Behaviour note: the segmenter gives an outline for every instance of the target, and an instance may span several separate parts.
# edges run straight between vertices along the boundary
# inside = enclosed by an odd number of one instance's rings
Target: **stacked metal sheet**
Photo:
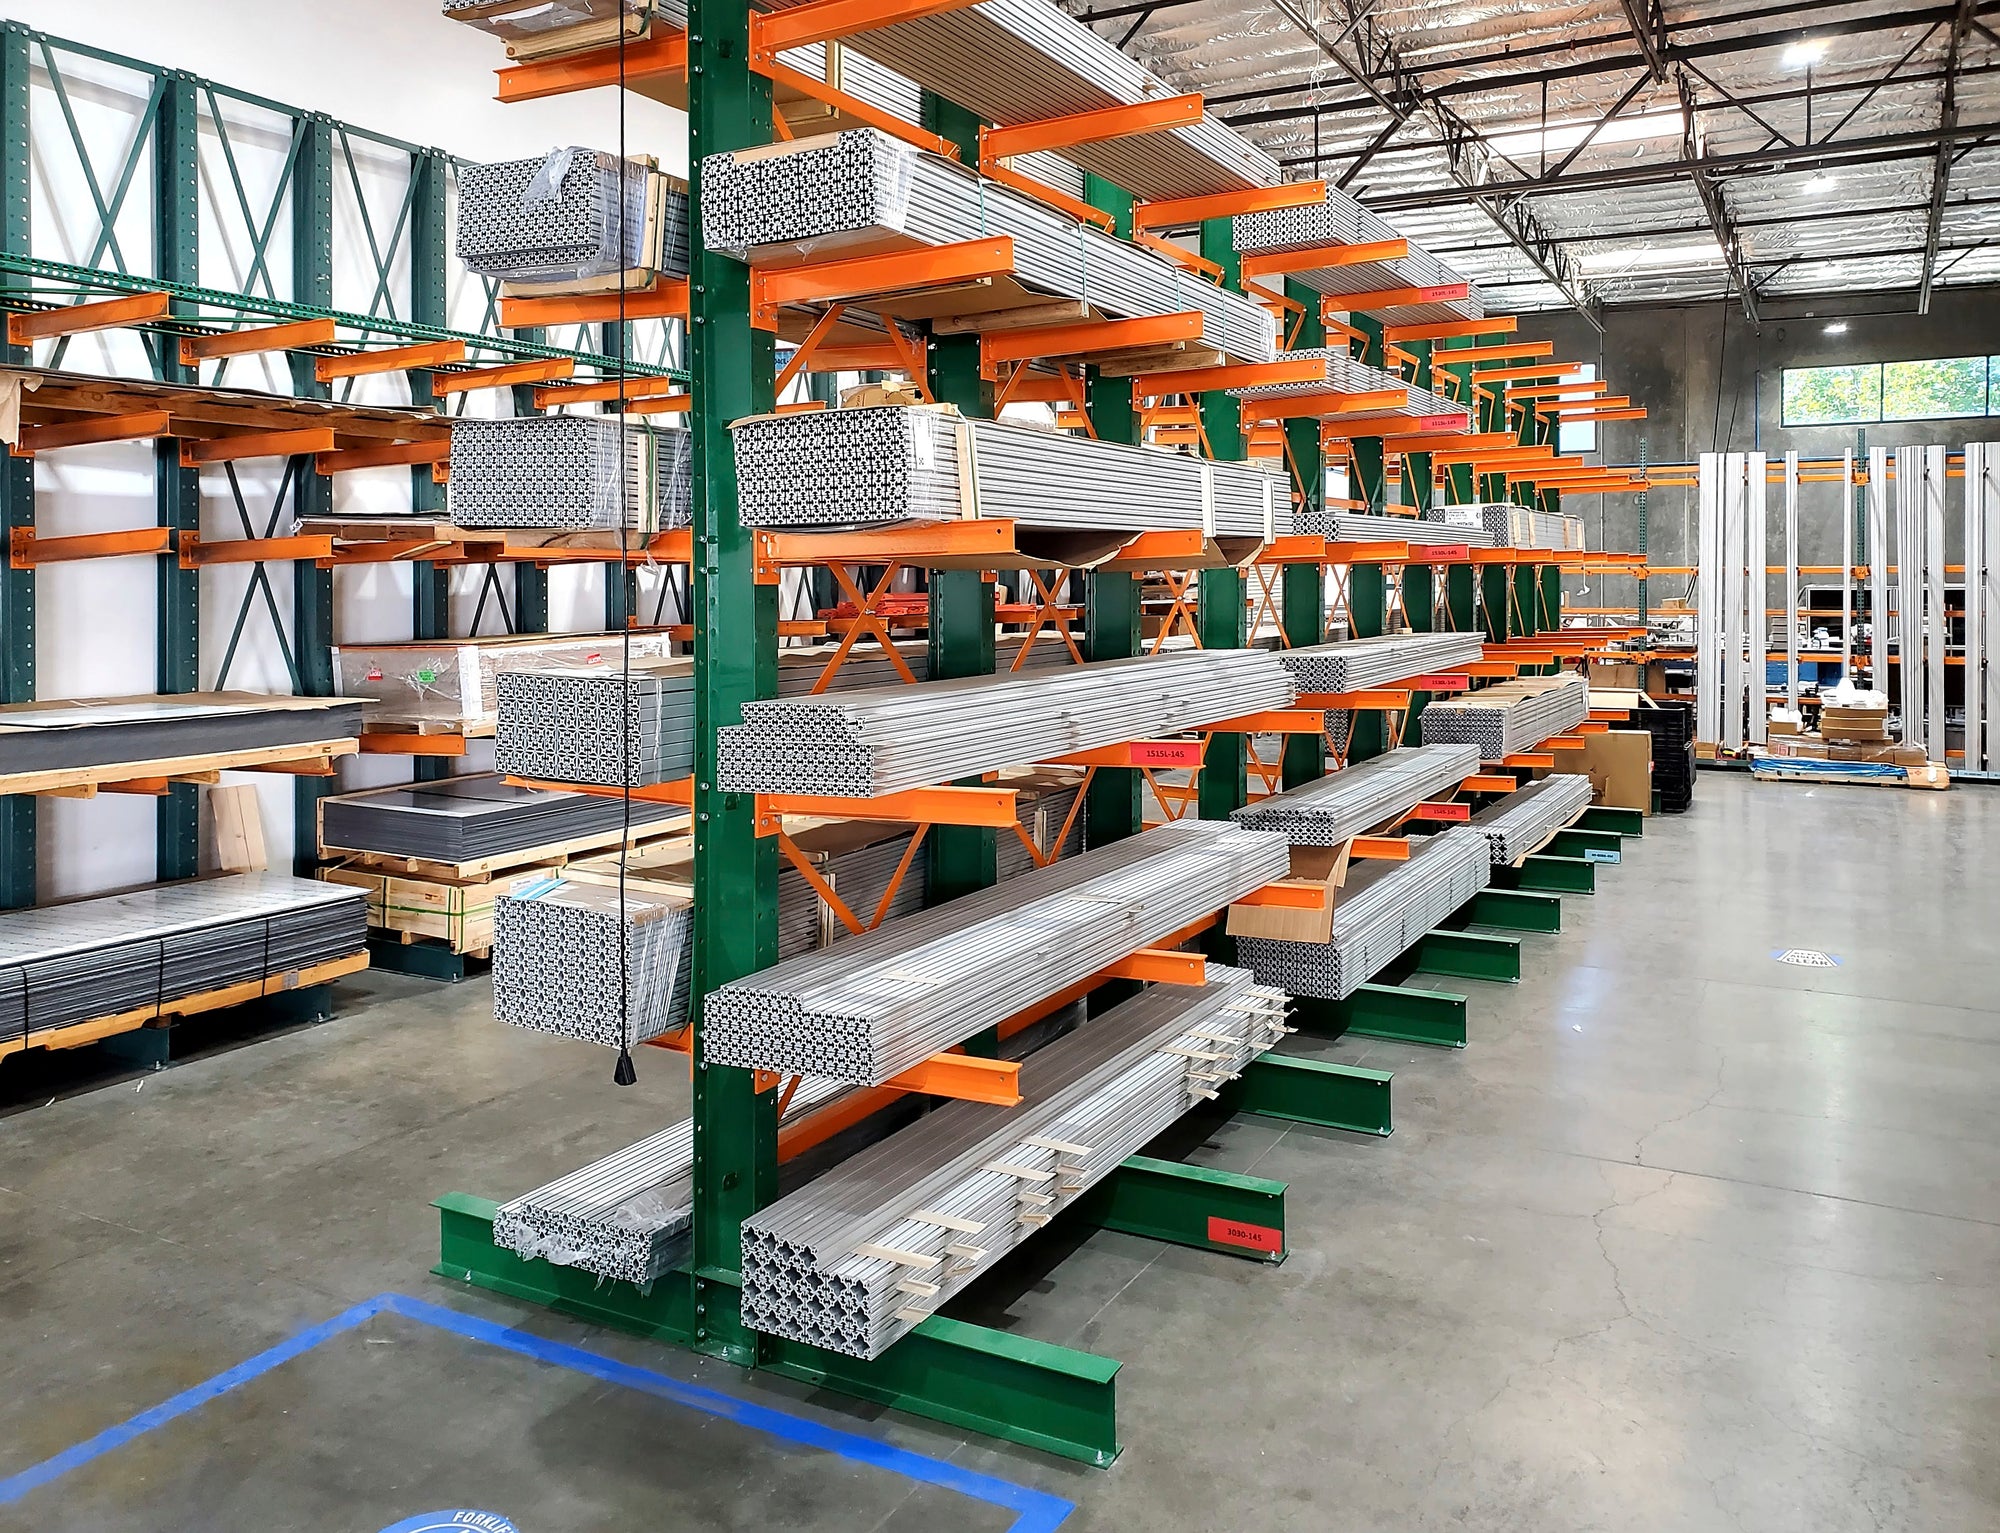
[[[868,527],[980,517],[1012,520],[1025,529],[1090,531],[1201,530],[1209,535],[1267,538],[1291,531],[1291,503],[1286,479],[1263,464],[1214,462],[1177,453],[962,417],[930,407],[883,406],[759,417],[735,423],[739,518],[750,527]]]
[[[286,973],[362,953],[366,945],[366,900],[362,890],[270,873],[254,873],[159,886],[52,906],[0,912],[0,1041],[19,1039],[52,1028],[145,1010],[171,1014],[171,1003],[209,991],[265,980],[281,990]]]
[[[634,788],[684,778],[692,772],[695,728],[693,674],[687,660],[667,660],[626,672],[610,665],[588,670],[506,670],[497,676],[498,718],[495,739],[495,765],[500,774],[542,781]]]
[[[1276,321],[1252,299],[1194,276],[1151,252],[1081,222],[1037,199],[984,180],[972,169],[870,128],[708,158],[702,164],[704,238],[712,248],[738,252],[767,264],[1007,236],[1014,241],[1014,283],[1050,297],[1081,302],[1108,319],[1198,312],[1204,316],[1203,343],[1242,363],[1270,361],[1276,352]],[[956,294],[944,311],[974,312],[1006,301],[1004,293]]]
[[[747,1219],[743,1226],[743,1317],[754,1328],[858,1357],[875,1358],[1089,1189],[1283,1036],[1285,999],[1238,970],[1211,965],[1203,987],[1154,986],[1026,1058],[1020,1075],[1024,1103],[1012,1109],[951,1102]]]
[[[1284,361],[1317,360],[1324,364],[1323,375],[1304,382],[1255,385],[1226,391],[1240,399],[1284,398],[1330,390],[1343,393],[1366,393],[1399,390],[1405,394],[1405,403],[1370,413],[1404,414],[1414,418],[1445,415],[1468,416],[1464,406],[1406,382],[1400,375],[1359,362],[1345,346],[1336,348],[1305,348],[1284,352]]]
[[[616,798],[512,786],[495,774],[470,774],[436,781],[393,786],[322,800],[320,840],[323,849],[462,865],[616,832],[625,824],[625,806]],[[687,811],[677,806],[635,801],[629,810],[635,833],[664,831],[687,819]]]
[[[1254,254],[1311,249],[1340,244],[1375,244],[1402,238],[1393,227],[1337,187],[1328,186],[1324,202],[1237,216],[1233,221],[1234,245],[1239,253]],[[1334,297],[1409,288],[1420,289],[1448,288],[1467,281],[1458,271],[1413,245],[1407,256],[1354,264],[1335,265],[1287,274],[1312,290]],[[1465,298],[1420,296],[1413,302],[1367,310],[1387,323],[1436,323],[1483,318],[1486,312],[1477,288],[1471,288]]]
[[[1154,100],[1173,92],[1166,84],[1114,44],[1045,0],[985,0],[977,4],[874,29],[854,41],[865,54],[990,123],[1024,123]],[[1223,123],[1205,114],[1198,122],[1156,133],[1065,146],[1064,157],[1143,198],[1171,198],[1278,184],[1284,176],[1274,160]]]
[[[524,881],[494,903],[493,975],[496,1017],[501,1021],[532,1030],[614,1047],[631,1047],[687,1025],[692,963],[692,908],[688,901],[651,890],[617,888],[550,877]]]
[[[1487,546],[1529,549],[1581,549],[1585,547],[1582,519],[1540,511],[1510,503],[1489,503],[1425,508],[1423,518],[1452,527],[1455,534],[1467,534],[1476,530],[1485,532]]]
[[[1464,745],[1428,745],[1415,748],[1399,748],[1233,811],[1232,820],[1248,829],[1282,834],[1293,845],[1335,846],[1386,824],[1418,804],[1441,794],[1449,796],[1479,767],[1478,751]]]
[[[1493,865],[1512,865],[1544,844],[1558,830],[1570,824],[1594,800],[1591,778],[1580,774],[1555,774],[1531,783],[1488,806],[1471,817],[1470,825],[1488,838]]]
[[[1491,538],[1482,528],[1443,523],[1423,517],[1331,510],[1299,512],[1294,519],[1296,533],[1346,542],[1401,542],[1431,546],[1492,546]]]
[[[1277,656],[1301,694],[1343,693],[1383,687],[1413,678],[1450,672],[1454,667],[1482,660],[1484,649],[1483,633],[1439,632],[1406,632],[1306,646],[1279,652]]]
[[[532,159],[460,167],[457,254],[464,266],[478,275],[529,284],[569,283],[641,269],[685,276],[688,269],[688,198],[648,166],[572,145]]]
[[[1491,854],[1486,836],[1468,826],[1458,826],[1420,842],[1406,862],[1368,861],[1349,871],[1334,914],[1331,938],[1323,943],[1244,937],[1238,939],[1238,957],[1261,982],[1295,995],[1337,1000],[1350,996],[1490,882]]]
[[[1254,834],[1224,823],[1183,820],[1071,857],[758,973],[714,991],[705,1002],[705,1062],[818,1075],[875,1086],[1277,878],[1289,871],[1289,848],[1281,837]]]
[[[719,730],[718,785],[725,791],[872,797],[986,772],[1007,764],[1049,760],[1082,750],[1181,732],[1256,710],[1288,706],[1295,694],[1288,674],[1270,651],[1194,650],[1027,673],[1011,673],[749,702],[742,707],[743,724]]]
[[[1550,737],[1569,731],[1588,717],[1588,689],[1582,677],[1572,676],[1548,678],[1522,678],[1476,692],[1432,701],[1422,713],[1422,736],[1427,743],[1464,743],[1478,746],[1483,761],[1498,761],[1514,753],[1530,751]]]
[[[281,697],[229,692],[98,699],[41,700],[0,706],[0,780],[15,774],[85,772],[94,767],[191,758],[279,746],[321,744],[355,738],[362,731],[362,705],[333,698]]]
[[[462,418],[453,424],[449,505],[454,525],[469,528],[531,528],[614,531],[623,528],[641,536],[690,524],[692,479],[691,435],[684,429],[650,427],[612,416],[550,415],[492,419]]]

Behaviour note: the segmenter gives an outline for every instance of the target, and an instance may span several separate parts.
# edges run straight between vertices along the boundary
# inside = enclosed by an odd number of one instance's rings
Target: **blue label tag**
[[[466,1509],[426,1512],[400,1521],[384,1529],[381,1533],[521,1533],[511,1520],[496,1513]]]
[[[1613,864],[1620,862],[1622,853],[1617,849],[1588,848],[1584,851],[1585,860],[1589,862]]]

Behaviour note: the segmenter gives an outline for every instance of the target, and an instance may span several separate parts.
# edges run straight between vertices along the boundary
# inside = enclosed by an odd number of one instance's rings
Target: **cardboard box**
[[[1645,731],[1613,730],[1586,735],[1582,769],[1592,780],[1595,803],[1611,807],[1632,808],[1650,815],[1652,800],[1651,767],[1652,735]]]
[[[1285,883],[1322,889],[1326,892],[1322,907],[1315,909],[1268,905],[1230,905],[1225,932],[1232,937],[1251,936],[1298,942],[1326,943],[1330,938],[1339,889],[1344,886],[1351,843],[1343,843],[1337,847],[1295,846],[1291,849],[1291,870]]]
[[[1590,661],[1588,669],[1588,683],[1594,695],[1600,688],[1638,690],[1643,687],[1644,669],[1640,663]]]
[[[846,408],[917,405],[923,403],[923,395],[915,385],[907,382],[859,384],[841,392],[841,407]]]

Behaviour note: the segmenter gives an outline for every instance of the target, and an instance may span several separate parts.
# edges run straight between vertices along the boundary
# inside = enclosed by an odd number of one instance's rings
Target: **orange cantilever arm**
[[[887,1089],[928,1094],[1001,1106],[1016,1106],[1022,1099],[1019,1089],[1020,1062],[945,1052],[934,1056],[882,1083]]]
[[[1366,689],[1343,693],[1303,694],[1297,699],[1300,707],[1324,710],[1401,710],[1410,707],[1410,691],[1400,689]]]
[[[980,157],[983,162],[1183,127],[1201,122],[1204,99],[1196,93],[1112,106],[1013,126],[980,129]]]
[[[1324,910],[1330,892],[1322,882],[1288,880],[1271,883],[1238,897],[1233,905],[1309,910]]]
[[[1512,793],[1521,785],[1514,777],[1497,774],[1476,774],[1464,779],[1461,786],[1464,791],[1478,793]]]
[[[1407,837],[1361,836],[1353,839],[1350,846],[1350,856],[1358,858],[1370,858],[1393,861],[1407,861],[1411,850]]]
[[[1322,179],[1184,198],[1136,203],[1132,220],[1136,229],[1190,228],[1207,220],[1324,203],[1328,186]]]
[[[1014,267],[1014,247],[1012,237],[996,236],[951,244],[781,268],[755,267],[751,273],[752,322],[760,329],[776,330],[779,310],[783,305],[891,295],[981,281],[1012,274]]]
[[[1100,971],[1102,978],[1198,986],[1206,983],[1205,957],[1201,954],[1146,948]]]

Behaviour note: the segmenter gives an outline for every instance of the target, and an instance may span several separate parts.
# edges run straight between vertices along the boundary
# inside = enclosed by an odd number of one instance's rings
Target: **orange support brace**
[[[1101,971],[1101,978],[1132,980],[1141,982],[1199,986],[1206,983],[1205,957],[1201,954],[1159,949],[1146,949],[1135,953]]]
[[[1354,244],[1335,244],[1298,250],[1243,255],[1241,259],[1242,275],[1246,278],[1366,264],[1406,258],[1409,254],[1409,242],[1403,238],[1385,241]]]
[[[1192,227],[1211,219],[1324,203],[1328,186],[1322,179],[1185,198],[1138,202],[1133,209],[1133,228],[1149,230]]]
[[[265,538],[239,538],[203,543],[195,531],[183,531],[179,537],[178,558],[181,569],[192,569],[218,564],[280,562],[297,560],[314,561],[331,557],[333,553],[332,536],[312,535]]]
[[[575,363],[573,358],[536,360],[442,375],[433,380],[433,390],[437,395],[444,396],[477,390],[545,383],[568,378],[574,374]]]
[[[1323,311],[1335,313],[1366,312],[1434,303],[1463,300],[1470,295],[1470,286],[1467,282],[1423,287],[1405,287],[1322,298]]]
[[[1323,883],[1283,881],[1266,885],[1240,897],[1232,903],[1243,906],[1312,910],[1324,909],[1330,892]]]
[[[326,475],[368,468],[448,463],[450,455],[450,442],[447,436],[435,440],[345,449],[318,455],[315,460],[316,472]]]
[[[1282,358],[1269,363],[1228,364],[1209,368],[1193,368],[1143,374],[1137,380],[1137,386],[1144,395],[1156,397],[1265,385],[1283,385],[1323,382],[1326,376],[1326,364],[1319,358]]]
[[[315,360],[315,377],[323,383],[345,378],[431,368],[459,363],[466,358],[466,345],[459,341],[433,342],[319,358]]]
[[[1521,340],[1482,346],[1436,350],[1432,356],[1433,365],[1444,364],[1448,365],[1552,357],[1554,349],[1554,342]]]
[[[1388,710],[1405,710],[1410,706],[1411,694],[1409,690],[1395,689],[1365,689],[1343,693],[1301,694],[1297,700],[1300,707],[1324,711],[1339,710],[1373,711]]]
[[[1203,98],[1198,94],[1186,94],[1127,105],[1119,105],[1008,127],[980,128],[980,164],[1036,152],[1057,151],[1081,145],[1169,130],[1199,124],[1203,115]]]
[[[39,452],[71,446],[118,441],[152,439],[171,435],[171,414],[165,411],[146,411],[127,414],[78,418],[47,425],[24,425],[18,443],[11,450],[12,456],[31,457]]]
[[[1048,765],[1089,768],[1106,767],[1195,770],[1201,766],[1204,749],[1202,740],[1164,740],[1128,742],[1053,758]]]
[[[1201,339],[1206,317],[1198,310],[1170,314],[1104,321],[1088,321],[1028,329],[987,333],[981,337],[982,360],[989,369],[1001,364],[1055,357],[1151,347]]]
[[[359,737],[361,754],[405,755],[429,757],[463,757],[467,752],[467,743],[464,735],[379,732],[365,732]]]
[[[1405,408],[1409,401],[1409,391],[1405,388],[1351,392],[1323,389],[1294,395],[1270,397],[1241,401],[1242,413],[1247,419],[1280,420],[1312,417],[1336,421],[1343,416],[1390,420],[1406,426],[1421,424],[1417,418],[1398,416],[1378,416],[1375,412]],[[1463,420],[1462,416],[1452,416],[1451,420]]]
[[[55,538],[38,539],[32,528],[15,528],[10,531],[10,566],[15,569],[30,569],[44,564],[110,557],[163,554],[172,551],[172,531],[164,527]]]
[[[685,279],[660,278],[650,290],[588,295],[501,299],[500,318],[501,327],[512,329],[670,318],[686,319],[689,313],[688,285]]]
[[[209,335],[181,338],[179,349],[181,363],[191,366],[208,359],[256,354],[330,344],[336,340],[336,324],[331,318],[325,318],[241,329]]]
[[[1530,364],[1512,368],[1495,369],[1471,374],[1471,383],[1480,385],[1517,380],[1539,379],[1560,382],[1571,375],[1580,373],[1584,365],[1576,362],[1552,362],[1543,364]]]
[[[1510,768],[1537,769],[1552,769],[1556,763],[1554,755],[1547,753],[1528,752],[1511,754],[1502,758],[1501,765]]]
[[[774,57],[758,58],[753,56],[751,67],[772,81],[834,108],[841,116],[865,123],[915,146],[952,159],[960,159],[959,145],[926,131],[832,86],[825,81],[787,66]]]
[[[180,465],[185,468],[257,458],[329,453],[335,449],[335,436],[332,428],[309,428],[297,430],[246,433],[198,441],[182,441],[179,450]]]
[[[1465,674],[1474,679],[1511,679],[1519,674],[1520,662],[1509,660],[1484,660],[1464,664],[1462,668]]]
[[[1042,202],[1082,222],[1091,224],[1108,232],[1115,230],[1115,219],[1109,214],[1052,186],[1017,171],[995,160],[982,166],[980,173],[988,179]]]
[[[68,305],[50,310],[13,314],[8,317],[8,339],[11,344],[25,346],[36,340],[107,329],[128,327],[168,318],[169,295],[160,292]]]
[[[1488,335],[1509,335],[1517,330],[1518,318],[1510,316],[1489,316],[1476,320],[1386,326],[1383,330],[1384,340],[1397,342],[1416,341],[1431,341]],[[1438,360],[1451,361],[1452,352],[1434,353],[1434,367]]]
[[[1022,1099],[1018,1087],[1020,1062],[948,1053],[937,1055],[883,1083],[886,1090],[918,1093],[1005,1107],[1017,1105]]]
[[[559,385],[536,389],[533,403],[538,410],[571,404],[643,399],[672,394],[685,388],[685,383],[668,377],[639,377],[607,380],[583,384]]]
[[[1544,417],[1555,417],[1580,414],[1601,410],[1613,410],[1629,407],[1631,402],[1628,395],[1613,396],[1602,395],[1594,398],[1566,401],[1558,397],[1549,403],[1535,405],[1536,413]]]
[[[684,30],[659,30],[650,37],[574,55],[498,69],[498,100],[507,104],[619,84],[621,80],[630,85],[661,78],[684,77],[687,69],[687,39]]]
[[[753,57],[772,55],[815,42],[825,42],[965,8],[975,0],[813,0],[809,3],[773,12],[751,15],[751,50]]]
[[[994,828],[1005,828],[1017,824],[1016,790],[975,787],[943,786],[917,789],[871,798],[846,798],[811,795],[758,795],[757,833],[777,834],[781,815],[796,815]]]
[[[1140,230],[1135,230],[1131,242],[1150,249],[1175,265],[1221,284],[1225,274],[1224,268],[1218,263],[1206,259],[1174,242]]]
[[[1368,858],[1391,861],[1407,861],[1411,853],[1410,843],[1406,837],[1362,836],[1354,838],[1350,844],[1350,856],[1354,858]]]
[[[688,393],[674,393],[655,397],[639,399],[629,402],[625,413],[643,415],[689,413],[692,408],[692,395]]]
[[[1465,779],[1461,785],[1463,791],[1477,793],[1494,793],[1507,794],[1516,791],[1520,785],[1516,778],[1495,774],[1476,774]]]
[[[1208,733],[1274,734],[1321,734],[1324,730],[1323,710],[1308,708],[1264,710],[1202,725],[1201,729]]]
[[[1014,272],[1014,251],[1012,238],[1001,236],[881,255],[870,255],[788,268],[753,268],[751,274],[752,322],[761,329],[776,330],[779,310],[784,305],[882,296],[977,283]]]

